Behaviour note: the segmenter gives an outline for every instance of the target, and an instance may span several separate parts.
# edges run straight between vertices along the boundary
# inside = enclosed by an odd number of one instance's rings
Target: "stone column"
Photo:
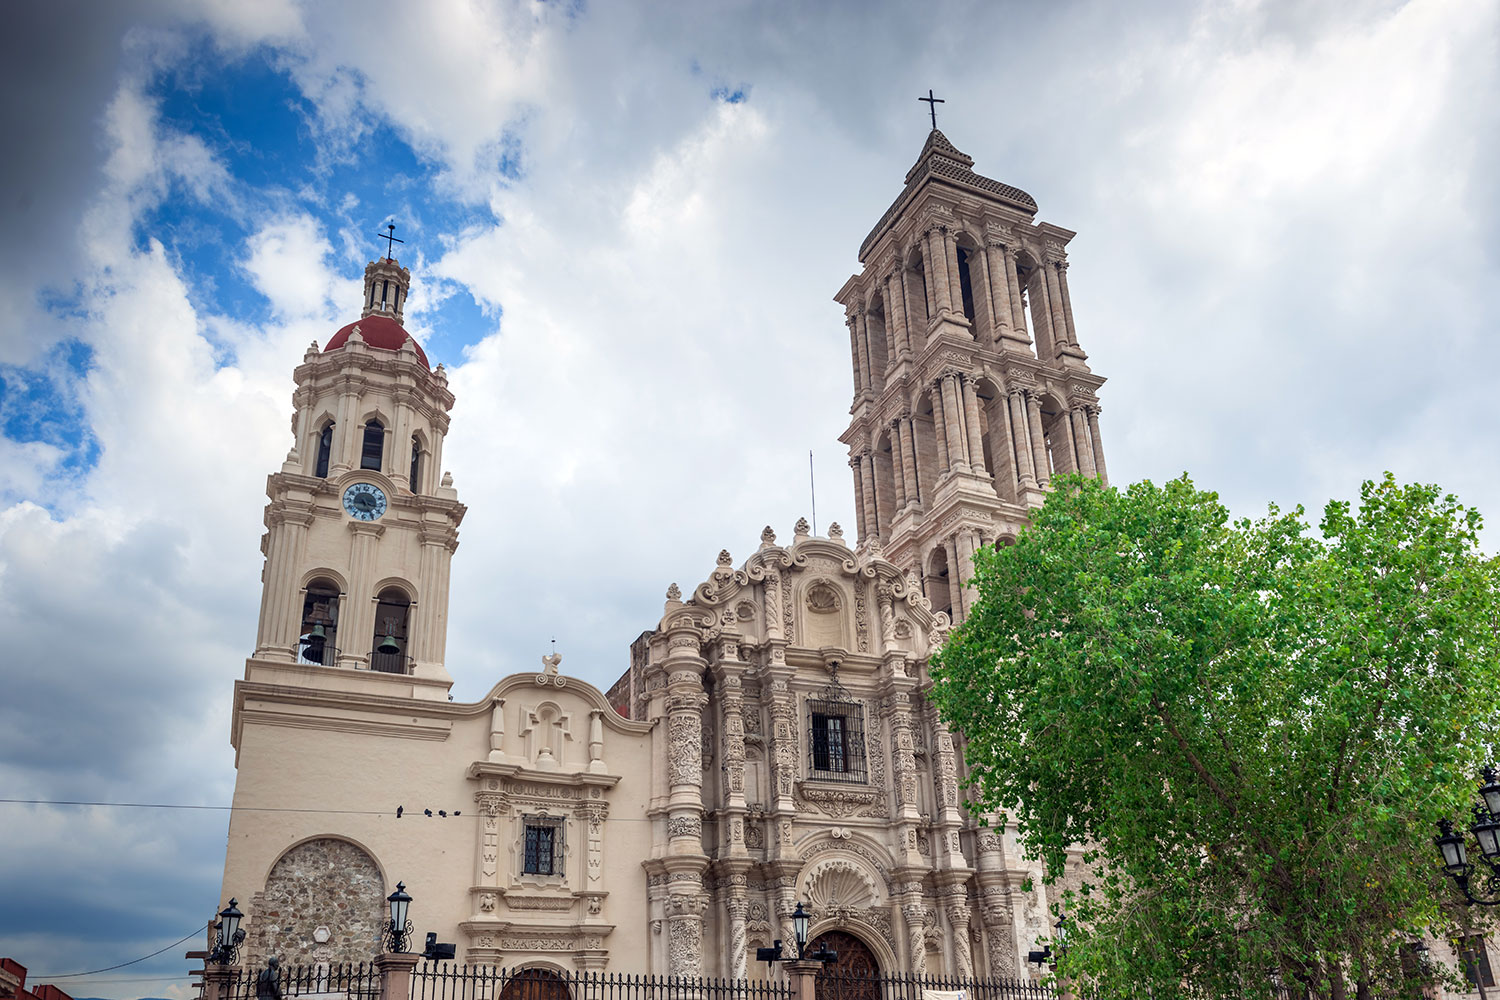
[[[442,663],[446,629],[443,595],[448,575],[449,557],[449,532],[441,529],[424,528],[419,531],[421,544],[419,574],[417,582],[420,588],[417,603],[410,613],[414,620],[409,624],[407,651],[415,662],[428,663]]]
[[[1050,485],[1050,466],[1046,446],[1039,402],[1034,393],[1027,392],[1028,421],[1030,426],[1031,440],[1038,486],[1045,488]]]
[[[976,389],[972,377],[964,376],[962,380],[962,391],[968,434],[968,443],[973,471],[980,475],[987,475],[987,470],[984,462],[980,415]]]
[[[256,656],[295,657],[299,640],[304,591],[299,581],[299,569],[302,565],[307,533],[313,516],[303,511],[278,508],[270,513],[271,536],[264,578]]]
[[[969,937],[969,923],[970,911],[963,886],[950,887],[950,893],[946,900],[946,909],[953,948],[957,977],[964,979],[974,978],[975,973]]]
[[[976,537],[972,530],[966,528],[959,531],[955,538],[960,562],[960,576],[964,594],[967,602],[972,602],[973,596],[968,586],[974,575],[974,557],[977,547]]]
[[[941,226],[933,225],[926,231],[929,263],[927,278],[931,296],[936,308],[936,315],[954,312],[951,294],[951,287],[947,264],[946,235]]]
[[[921,455],[914,422],[915,418],[909,418],[907,422],[907,432],[909,436],[909,446],[917,492],[918,501],[922,502],[926,490],[931,486],[924,481],[920,459]]]
[[[854,378],[854,395],[859,396],[867,386],[867,378],[862,357],[863,351],[860,344],[858,331],[853,315],[846,315],[846,326],[849,328]]]
[[[745,875],[738,875],[740,884],[730,884],[730,897],[725,904],[725,912],[729,933],[730,952],[728,962],[728,975],[731,979],[742,980],[747,978],[747,961],[746,926],[749,904],[746,898]]]
[[[899,420],[891,420],[888,426],[888,438],[891,444],[892,477],[895,495],[896,513],[902,512],[907,506],[909,501],[906,486],[906,471],[904,467],[904,457],[900,441]]]
[[[995,343],[1003,345],[1013,340],[1013,313],[1010,296],[1010,283],[1006,275],[1008,263],[1004,248],[996,241],[989,241],[984,249],[992,318],[992,337]]]
[[[1011,386],[1009,394],[1012,436],[1011,443],[1019,475],[1021,489],[1035,489],[1038,484],[1027,420],[1026,401],[1024,390],[1019,387]]]
[[[887,311],[888,337],[895,338],[893,342],[896,356],[900,357],[911,353],[909,332],[899,263],[893,262],[891,271],[885,280]]]
[[[950,602],[952,610],[952,618],[955,623],[959,622],[963,616],[963,597],[962,574],[956,542],[952,536],[944,540],[945,549],[949,570],[948,582],[950,591]]]
[[[346,614],[340,618],[339,628],[340,665],[368,669],[368,657],[372,650],[376,596],[373,592],[373,569],[375,550],[385,530],[384,525],[350,520],[348,524],[351,548],[349,588],[349,599],[345,605]]]
[[[897,421],[899,444],[903,458],[903,466],[905,473],[906,497],[909,504],[919,503],[921,499],[913,440],[914,436],[911,425],[911,418],[909,414],[903,414]]]
[[[1076,331],[1071,305],[1066,274],[1069,264],[1065,259],[1058,261],[1057,276],[1062,306],[1063,315],[1068,333],[1068,341],[1075,347],[1079,346]]]
[[[954,313],[963,315],[962,301],[961,273],[957,255],[958,248],[955,234],[951,231],[944,229],[943,234],[946,267],[948,272],[950,293]]]
[[[374,965],[380,977],[380,1000],[410,1000],[412,973],[421,956],[414,953],[384,953],[375,957]]]
[[[480,818],[479,836],[476,845],[475,872],[475,886],[494,891],[481,891],[472,895],[471,919],[497,919],[496,911],[500,896],[499,857],[500,823],[503,819],[511,815],[511,806],[507,795],[497,791],[481,791],[475,795]]]
[[[913,975],[921,976],[926,974],[926,943],[925,926],[927,909],[923,901],[920,881],[900,882],[896,887],[900,897],[900,908],[906,931],[906,947],[908,954],[908,965]]]
[[[938,473],[940,478],[952,469],[952,465],[947,440],[941,384],[940,379],[929,388],[933,411],[933,422],[938,455]]]
[[[863,310],[863,304],[861,299],[855,314],[855,320],[858,337],[864,355],[867,386],[873,391],[879,391],[883,386],[883,378],[885,367],[883,358],[877,358],[871,346],[868,331],[868,322]]]
[[[358,463],[358,446],[355,442],[356,423],[358,410],[358,392],[351,388],[346,388],[340,394],[329,464],[329,478],[333,478],[335,473],[354,468]]]
[[[877,514],[877,505],[874,482],[874,465],[871,454],[868,450],[861,453],[859,457],[865,522],[871,537],[880,537],[881,533],[879,520]]]
[[[1012,315],[1012,336],[1019,341],[1029,345],[1030,341],[1025,320],[1025,310],[1022,297],[1018,269],[1018,245],[1010,244],[1004,248],[1003,254]]]
[[[956,383],[958,378],[953,372],[942,376],[941,382],[944,405],[943,410],[945,421],[945,438],[948,447],[951,467],[959,471],[968,472],[970,467],[962,422],[961,403]]]
[[[1007,450],[1007,456],[1013,495],[1019,502],[1021,489],[1020,468],[1015,448],[1016,437],[1013,423],[1011,402],[1008,395],[997,402],[997,409],[1004,423],[1004,446]],[[996,446],[992,443],[992,448]]]
[[[702,790],[702,713],[707,700],[701,677],[706,662],[701,654],[701,635],[686,615],[667,621],[665,728],[667,741],[668,817],[666,821],[667,844],[664,865],[672,875],[665,903],[669,975],[702,975],[702,918],[704,910],[702,875],[708,859],[703,853],[702,834],[703,805]]]
[[[1074,443],[1080,471],[1084,476],[1096,476],[1093,458],[1093,450],[1089,440],[1089,431],[1084,406],[1080,404],[1073,407],[1071,413]]]
[[[997,325],[992,308],[993,296],[990,285],[984,251],[981,247],[977,252],[970,254],[968,262],[975,313],[973,333],[976,341],[982,344],[993,344],[997,338]]]
[[[1049,312],[1054,341],[1054,349],[1059,350],[1065,345],[1071,345],[1059,284],[1058,260],[1049,260],[1043,269],[1047,282],[1047,289]]]
[[[867,540],[869,533],[865,518],[864,495],[861,470],[861,457],[856,455],[849,458],[848,463],[852,471],[855,502],[856,525],[859,539],[861,543]]]
[[[1098,417],[1100,411],[1097,405],[1086,406],[1087,419],[1093,451],[1093,456],[1096,473],[1101,481],[1107,485],[1108,481]]]

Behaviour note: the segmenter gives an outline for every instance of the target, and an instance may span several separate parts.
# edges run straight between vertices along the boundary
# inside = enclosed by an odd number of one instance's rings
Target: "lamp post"
[[[398,882],[396,889],[387,899],[390,910],[390,922],[384,937],[387,951],[396,954],[406,953],[413,930],[413,925],[407,915],[412,898],[405,890],[404,882]]]
[[[774,940],[772,946],[757,948],[756,959],[771,964],[782,961],[804,961],[821,962],[824,966],[837,963],[837,951],[828,948],[825,941],[812,955],[806,955],[806,948],[812,915],[805,910],[802,902],[798,901],[791,917],[797,951],[795,959],[790,959],[784,954],[781,939]]]
[[[227,906],[218,914],[219,920],[216,926],[216,942],[207,959],[208,964],[231,965],[236,961],[238,948],[247,934],[240,926],[244,914],[237,909],[237,900],[232,897]]]
[[[1485,870],[1479,870],[1469,859],[1468,847],[1462,833],[1454,831],[1452,822],[1444,818],[1436,823],[1439,833],[1434,842],[1440,856],[1444,873],[1454,880],[1469,905],[1500,906],[1500,780],[1494,767],[1485,767],[1479,792],[1480,804],[1473,808],[1473,821],[1470,828],[1479,849],[1479,859]],[[1479,890],[1483,895],[1477,895],[1471,886],[1476,874],[1484,881]]]

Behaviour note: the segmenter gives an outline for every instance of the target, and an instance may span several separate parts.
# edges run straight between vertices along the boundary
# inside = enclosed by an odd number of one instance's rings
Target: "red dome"
[[[344,346],[355,326],[360,328],[362,338],[369,347],[398,352],[409,335],[401,325],[387,316],[372,315],[347,325],[337,331],[324,348],[325,353]],[[425,367],[431,367],[420,344],[412,337],[413,346],[419,359]]]

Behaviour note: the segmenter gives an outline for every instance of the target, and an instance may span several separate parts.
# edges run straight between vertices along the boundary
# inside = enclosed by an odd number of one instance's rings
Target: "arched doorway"
[[[880,972],[878,961],[869,946],[852,934],[842,930],[831,930],[819,935],[809,942],[806,953],[810,955],[818,951],[821,945],[838,953],[837,962],[820,970],[815,983],[815,1000],[879,1000],[880,992],[878,979]]]
[[[516,972],[500,991],[499,1000],[571,1000],[570,993],[563,978],[556,973],[545,969],[523,969]]]

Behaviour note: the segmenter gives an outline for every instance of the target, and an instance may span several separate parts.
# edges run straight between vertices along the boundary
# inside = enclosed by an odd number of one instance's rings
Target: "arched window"
[[[377,419],[372,419],[365,424],[363,439],[360,468],[369,470],[380,471],[382,467],[383,450],[385,433],[383,425]]]
[[[320,478],[326,478],[328,474],[334,426],[333,421],[325,424],[320,434],[315,469],[315,475]]]
[[[966,318],[973,324],[976,320],[976,316],[970,260],[970,251],[964,247],[959,246],[956,255],[958,264],[962,311]]]
[[[326,579],[317,579],[308,584],[305,593],[298,647],[298,662],[325,665],[335,665],[338,657],[337,630],[340,591],[336,584]]]
[[[380,593],[376,606],[375,627],[369,668],[374,671],[403,674],[410,673],[409,641],[410,600],[404,592],[394,588],[387,588]]]
[[[413,436],[411,440],[411,458],[409,476],[409,489],[414,493],[420,492],[419,485],[420,481],[421,455],[421,444],[417,437]]]

